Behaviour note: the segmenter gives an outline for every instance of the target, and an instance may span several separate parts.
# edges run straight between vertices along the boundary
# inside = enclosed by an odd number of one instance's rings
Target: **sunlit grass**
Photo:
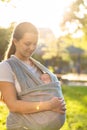
[[[63,86],[62,88],[66,103],[67,111],[66,117],[66,121],[64,125],[61,129],[62,130],[87,130],[87,87],[75,87]],[[8,113],[8,109],[7,109],[6,105],[1,102],[0,105],[0,130],[6,130],[6,118]]]
[[[6,119],[8,112],[8,110],[6,106],[3,102],[0,102],[0,130],[6,130]]]
[[[64,125],[61,130],[87,130],[87,122],[86,124],[87,120],[87,108],[86,110],[87,102],[87,87],[73,87],[63,86],[63,91],[66,103],[67,110],[66,121]]]

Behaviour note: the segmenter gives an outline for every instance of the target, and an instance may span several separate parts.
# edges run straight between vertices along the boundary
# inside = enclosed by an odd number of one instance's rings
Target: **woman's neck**
[[[16,58],[17,58],[23,62],[27,64],[32,66],[33,64],[33,63],[30,59],[30,57],[26,57],[28,58],[21,56],[19,56],[15,54],[14,56],[16,56]]]
[[[14,55],[19,59],[23,61],[28,61],[29,59],[29,57],[26,57],[22,55],[20,55],[16,53]]]

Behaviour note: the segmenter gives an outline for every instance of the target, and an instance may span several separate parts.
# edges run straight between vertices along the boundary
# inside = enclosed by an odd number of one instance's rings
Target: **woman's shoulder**
[[[13,73],[11,68],[9,64],[7,63],[9,62],[3,61],[1,62],[0,63],[0,81],[8,81],[13,82]]]
[[[8,62],[4,61],[1,61],[0,64],[0,72],[3,71],[12,71],[12,70]]]
[[[0,64],[0,68],[5,69],[5,68],[9,68],[10,69],[11,68],[9,64],[7,64],[9,63],[5,61],[1,61]]]

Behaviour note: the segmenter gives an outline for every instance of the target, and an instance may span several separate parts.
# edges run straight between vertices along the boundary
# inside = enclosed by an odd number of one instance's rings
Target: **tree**
[[[0,61],[3,59],[5,51],[7,48],[11,35],[14,25],[14,22],[13,24],[12,22],[10,27],[6,29],[7,28],[0,28]]]
[[[68,6],[68,10],[67,8],[64,14],[63,18],[60,25],[61,25],[61,29],[63,30],[67,30],[68,33],[75,33],[79,30],[82,30],[85,36],[87,35],[87,28],[86,30],[87,26],[87,2],[84,0],[77,0],[73,1],[73,2],[69,8]],[[70,32],[70,28],[71,30],[70,25],[73,25],[71,26],[73,29],[72,30],[74,31]]]
[[[61,29],[65,34],[65,36],[69,35],[71,38],[71,42],[72,40],[74,44],[75,43],[76,46],[81,48],[85,50],[86,52],[87,50],[87,1],[85,0],[74,0],[72,4],[66,9],[61,22],[60,25]]]

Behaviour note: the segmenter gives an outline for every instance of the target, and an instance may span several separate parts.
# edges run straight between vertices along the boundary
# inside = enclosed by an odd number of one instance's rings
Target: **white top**
[[[17,91],[20,92],[21,92],[21,88],[17,79],[16,76],[12,70],[12,69],[9,64],[8,62],[4,61],[3,60],[0,64],[0,81],[5,81],[13,83],[16,88]],[[31,72],[37,74],[37,76],[40,76],[40,72],[39,72],[37,67],[28,65],[24,63],[24,62],[20,60],[20,61],[26,65],[28,67],[29,71],[33,71]],[[16,58],[17,58],[17,57],[16,56]]]

